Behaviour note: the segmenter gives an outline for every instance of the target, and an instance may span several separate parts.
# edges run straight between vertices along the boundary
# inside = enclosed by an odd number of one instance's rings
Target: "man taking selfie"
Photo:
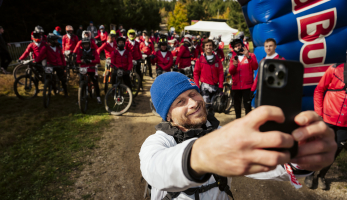
[[[184,75],[176,72],[168,72],[157,77],[150,90],[152,101],[157,112],[164,121],[156,126],[156,133],[148,137],[142,146],[139,155],[142,175],[148,184],[152,186],[151,199],[177,199],[226,200],[232,195],[230,191],[230,178],[225,177],[248,175],[252,178],[278,180],[289,180],[288,174],[292,173],[291,179],[293,184],[297,184],[295,177],[310,175],[312,171],[319,170],[331,164],[337,148],[333,132],[314,111],[303,112],[296,116],[295,121],[300,127],[290,135],[278,131],[260,132],[259,127],[267,121],[284,122],[284,115],[280,108],[269,106],[261,106],[243,118],[227,124],[223,127],[219,127],[219,121],[211,115],[207,115],[206,105],[195,82]],[[299,142],[298,155],[291,160],[289,152],[282,152],[265,150],[264,148],[290,148],[295,140]],[[321,148],[312,148],[318,144]]]

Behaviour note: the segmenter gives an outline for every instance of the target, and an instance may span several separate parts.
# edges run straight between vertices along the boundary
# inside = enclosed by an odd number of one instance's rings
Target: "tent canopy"
[[[224,22],[206,21],[200,21],[195,24],[190,26],[186,26],[184,29],[185,31],[189,30],[190,31],[195,31],[210,32],[210,36],[215,37],[219,37],[217,36],[222,35],[222,41],[226,44],[228,44],[230,42],[232,34],[239,32],[237,31],[239,30],[235,29],[232,28]]]

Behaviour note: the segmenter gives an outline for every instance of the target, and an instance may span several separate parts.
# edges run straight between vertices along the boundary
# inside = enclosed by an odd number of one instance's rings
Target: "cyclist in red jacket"
[[[42,37],[39,31],[34,30],[31,35],[31,37],[33,41],[33,43],[30,43],[23,54],[21,56],[19,59],[19,62],[21,62],[26,59],[28,55],[32,52],[33,59],[37,58],[38,57],[41,50],[45,45],[46,47],[46,43],[42,41]],[[46,57],[42,58],[45,59],[45,58]]]
[[[102,43],[102,44],[106,42],[107,40],[108,33],[105,31],[105,29],[104,25],[102,25],[99,27],[98,34],[95,38],[94,36],[94,39],[99,39]]]
[[[80,49],[77,55],[76,63],[80,64],[81,69],[82,68],[89,67],[97,67],[100,63],[100,59],[99,55],[96,50],[91,48],[91,42],[89,38],[83,38],[82,41],[82,45],[83,49]],[[99,89],[97,72],[95,68],[88,68],[87,72],[90,79],[93,83],[97,99],[98,104],[102,104],[100,96],[100,89]],[[94,58],[89,60],[88,58]]]
[[[152,59],[155,52],[153,41],[152,43],[147,35],[145,38],[145,41],[140,44],[140,49],[142,53],[147,55],[147,59],[146,57],[147,63],[147,67],[149,70],[149,76],[153,79],[151,64],[151,57]]]
[[[234,96],[234,103],[236,118],[241,118],[241,103],[243,99],[244,107],[247,115],[251,110],[250,94],[251,88],[253,84],[253,78],[254,74],[253,71],[258,69],[258,63],[254,54],[250,53],[244,45],[242,40],[240,38],[232,39],[232,46],[234,50],[230,63],[229,72],[232,77],[233,82],[232,84],[232,88]]]
[[[161,75],[163,73],[172,71],[171,70],[171,68],[173,64],[173,56],[171,52],[169,51],[168,50],[168,46],[166,37],[164,37],[160,39],[158,45],[159,50],[155,52],[154,57],[153,61],[152,59],[152,65],[156,64],[156,70],[157,76]]]
[[[91,38],[91,32],[89,31],[83,31],[82,35],[82,39],[85,38],[89,38],[91,41],[91,48],[94,49],[98,49],[98,47],[95,42],[95,39]],[[80,48],[81,50],[82,48],[82,40],[78,42],[73,52],[73,53],[77,55],[77,54]]]
[[[38,26],[35,27],[35,31],[40,33],[40,34],[42,37],[42,41],[46,43],[47,43],[47,37],[48,36],[44,35],[44,31],[42,27],[38,25]]]
[[[191,60],[192,56],[190,51],[189,48],[192,44],[192,36],[190,35],[185,35],[184,39],[183,40],[184,44],[181,46],[180,46],[176,61],[175,66],[176,69],[183,69],[191,66]]]
[[[38,63],[42,61],[45,57],[47,60],[47,66],[61,66],[61,68],[54,68],[59,78],[62,83],[62,85],[66,98],[68,95],[66,82],[66,78],[64,76],[64,71],[66,64],[65,57],[64,57],[62,49],[61,50],[60,45],[58,42],[59,37],[53,34],[49,34],[47,38],[47,46],[43,46],[40,52],[38,57],[35,58],[35,62]]]
[[[194,73],[194,81],[200,89],[201,86],[201,93],[204,100],[206,104],[206,107],[210,113],[214,113],[212,109],[211,103],[212,97],[218,94],[223,92],[223,85],[224,79],[223,66],[221,61],[219,57],[214,54],[213,50],[215,47],[215,43],[209,39],[203,40],[204,55],[201,56],[200,55],[195,64]],[[201,85],[199,84],[201,81]]]
[[[112,76],[111,80],[112,84],[114,84],[116,79],[116,69],[114,69],[114,67],[125,70],[124,71],[123,78],[124,83],[131,89],[131,82],[129,74],[133,67],[133,60],[132,53],[125,48],[125,43],[126,41],[124,37],[118,37],[117,40],[117,49],[112,52],[111,55],[111,64],[112,62],[111,68]]]
[[[63,52],[67,51],[68,50],[72,52],[75,48],[79,40],[77,35],[74,35],[73,31],[73,27],[71,25],[67,25],[69,26],[66,26],[66,30],[67,34],[63,36],[62,40],[62,44]]]
[[[345,77],[347,76],[343,75],[347,72],[347,66],[346,62],[341,64],[336,64],[329,67],[321,79],[314,92],[314,108],[317,114],[322,117],[324,122],[331,128],[335,131],[335,139],[337,143],[338,148],[335,154],[335,160],[347,144],[347,112],[346,93],[347,89]],[[317,176],[318,180],[318,187],[324,190],[328,189],[327,188],[325,177],[326,173],[327,173],[331,166],[331,165],[321,170]],[[311,189],[313,185],[314,174],[313,174],[305,178],[305,185]]]
[[[135,30],[131,29],[128,32],[128,39],[125,44],[125,49],[130,52],[131,52],[132,56],[132,58],[134,61],[136,71],[140,76],[141,80],[140,84],[140,88],[143,89],[142,82],[143,78],[143,74],[141,70],[141,64],[140,60],[142,59],[142,54],[140,48],[140,43],[135,40]]]

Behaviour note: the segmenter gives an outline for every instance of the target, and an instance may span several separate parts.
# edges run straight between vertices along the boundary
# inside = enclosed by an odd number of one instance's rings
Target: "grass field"
[[[10,75],[0,75],[0,111],[1,109],[0,122],[1,131],[0,140],[0,199],[59,199],[62,192],[67,190],[69,185],[74,184],[74,178],[70,176],[72,172],[81,170],[82,164],[88,164],[87,156],[97,147],[96,143],[101,137],[104,130],[113,118],[105,112],[103,105],[98,105],[95,99],[89,102],[88,114],[82,115],[77,105],[77,86],[78,81],[75,76],[69,86],[69,97],[67,98],[58,95],[51,98],[51,103],[48,109],[43,109],[42,93],[34,99],[26,101],[20,100],[16,98],[13,92],[13,77]]]

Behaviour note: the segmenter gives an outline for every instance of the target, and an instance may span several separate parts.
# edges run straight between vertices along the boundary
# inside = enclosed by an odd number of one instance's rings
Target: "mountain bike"
[[[25,64],[26,68],[25,70],[25,74],[17,77],[14,82],[14,91],[16,95],[19,99],[26,100],[36,97],[39,92],[39,90],[38,85],[40,81],[44,84],[44,74],[43,67],[44,66],[30,62]]]
[[[50,102],[52,90],[55,95],[59,94],[61,88],[61,84],[59,79],[56,73],[56,71],[54,71],[54,68],[61,68],[61,66],[48,66],[43,68],[45,72],[44,75],[44,80],[45,80],[44,84],[43,93],[43,104],[44,108],[48,108]]]
[[[226,114],[230,112],[231,109],[234,105],[232,90],[232,80],[231,76],[228,71],[228,66],[224,72],[224,76],[223,91],[224,94],[227,95],[228,102],[225,111]]]
[[[115,84],[113,84],[112,88],[109,89],[105,97],[105,107],[106,111],[113,115],[121,115],[128,111],[131,105],[133,100],[133,96],[130,88],[124,84],[123,77],[124,73],[125,73],[123,69],[119,69],[114,66],[114,70]]]
[[[33,63],[34,59],[29,59],[31,60],[25,60],[20,62],[19,65],[18,65],[14,68],[13,73],[14,79],[17,79],[19,76],[24,75],[25,75],[29,64],[34,65],[36,64]],[[47,63],[46,60],[44,60],[40,63],[42,66],[46,66]],[[24,83],[20,82],[18,83],[22,84]]]
[[[108,90],[108,86],[111,80],[111,75],[110,71],[111,59],[109,58],[107,58],[105,64],[105,69],[103,77],[104,76],[103,84],[104,82],[104,90],[105,94],[106,94]]]
[[[79,80],[78,99],[78,104],[80,109],[83,114],[87,114],[86,113],[88,106],[88,94],[89,94],[91,99],[93,99],[95,96],[95,92],[93,82],[91,81],[89,76],[87,72],[88,72],[88,68],[91,69],[95,69],[96,67],[92,66],[94,67],[79,67],[79,74],[80,82]]]

